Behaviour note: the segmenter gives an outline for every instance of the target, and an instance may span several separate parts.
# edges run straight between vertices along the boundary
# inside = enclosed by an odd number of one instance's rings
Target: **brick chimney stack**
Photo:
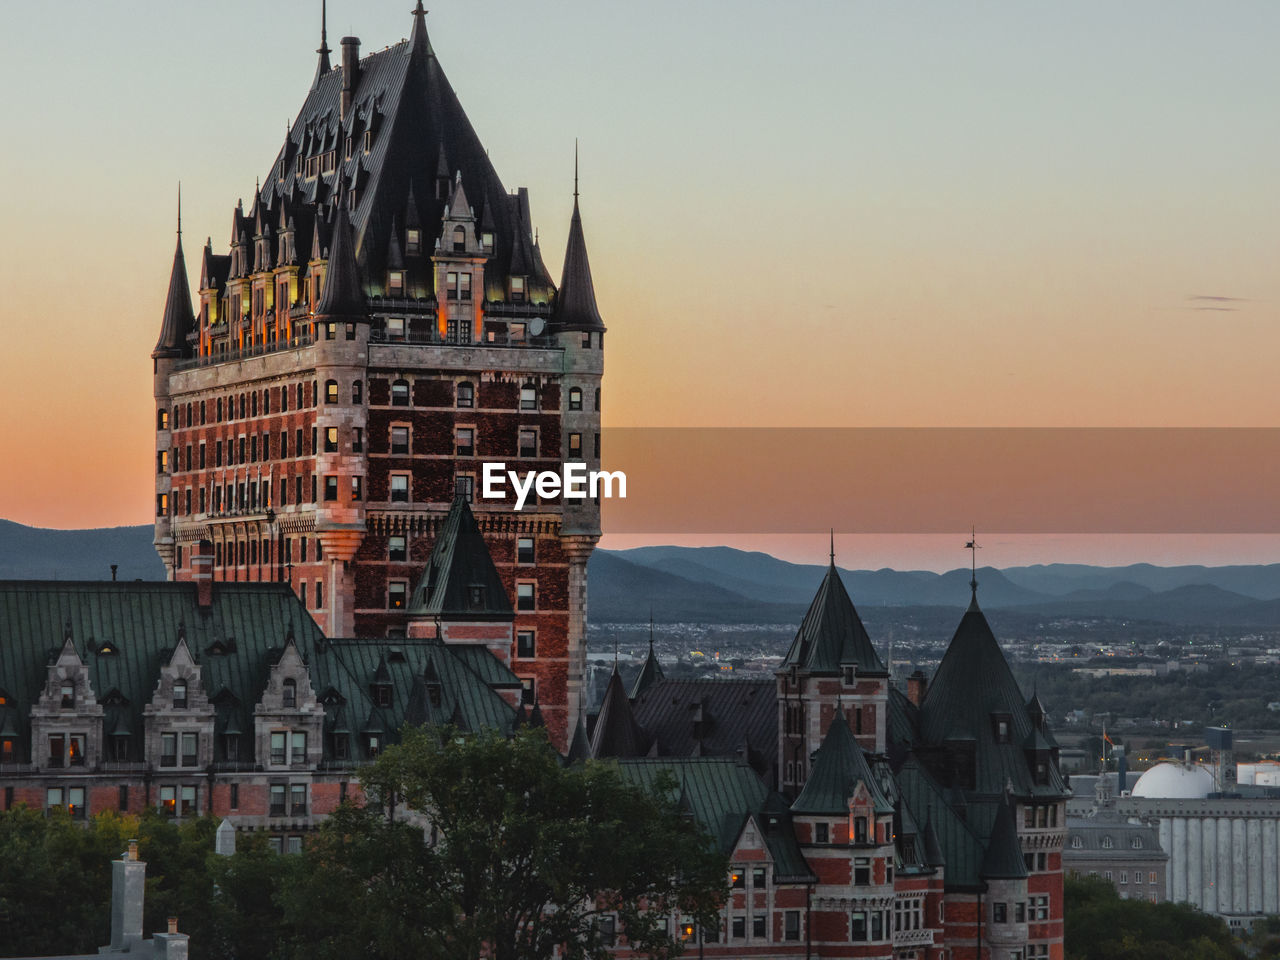
[[[907,679],[907,699],[917,707],[921,706],[927,692],[927,679],[922,670],[917,669]]]
[[[191,559],[192,579],[197,588],[198,607],[202,610],[209,610],[212,600],[213,564],[213,544],[206,540],[201,540],[196,546],[192,553]]]
[[[352,105],[355,91],[358,85],[360,68],[359,63],[359,51],[360,41],[358,37],[342,37],[341,43],[343,76],[342,81],[340,120],[345,122]]]

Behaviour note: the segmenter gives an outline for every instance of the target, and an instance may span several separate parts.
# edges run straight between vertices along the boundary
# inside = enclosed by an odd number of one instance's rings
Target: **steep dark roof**
[[[920,742],[937,748],[960,739],[974,742],[974,792],[991,796],[1001,795],[1009,785],[1019,797],[1065,795],[1065,785],[1055,765],[1050,764],[1048,783],[1036,785],[1024,748],[1033,738],[1034,729],[1016,680],[983,612],[974,604],[966,611],[928,689],[919,714]],[[1010,725],[1008,741],[999,742],[996,732],[996,718],[1006,719]]]
[[[634,717],[656,743],[659,754],[665,756],[738,758],[746,760],[767,783],[773,784],[777,750],[777,711],[776,684],[772,681],[700,679],[661,679],[639,693],[633,704]]]
[[[939,843],[937,833],[933,826],[932,819],[928,819],[925,825],[922,837],[923,843],[923,854],[925,863],[932,867],[944,866],[946,862]]]
[[[649,751],[651,740],[636,720],[620,676],[615,666],[606,690],[591,737],[591,755],[596,758],[611,758],[644,757]]]
[[[837,711],[813,761],[811,771],[803,789],[791,807],[793,813],[848,815],[848,802],[859,782],[864,783],[873,800],[877,813],[892,813],[893,806],[884,795],[862,749],[850,731],[842,711]]]
[[[658,682],[664,679],[664,675],[655,653],[651,637],[647,655],[643,665],[632,686],[631,697],[634,701],[646,690]]]
[[[344,195],[338,204],[332,243],[320,298],[315,311],[318,316],[357,319],[366,319],[367,304],[361,285],[355,258],[354,240]]]
[[[563,267],[561,283],[556,299],[554,321],[562,330],[605,330],[604,325],[597,306],[593,283],[576,194]]]
[[[343,69],[330,69],[326,51],[322,53],[314,81],[257,196],[270,223],[293,221],[296,229],[295,244],[301,254],[313,249],[313,234],[324,231],[340,178],[355,192],[356,202],[350,213],[354,252],[363,291],[367,296],[385,295],[393,221],[421,223],[422,237],[417,253],[404,257],[414,295],[433,296],[430,259],[441,232],[445,200],[437,191],[437,166],[443,166],[450,178],[459,172],[479,223],[494,234],[494,248],[485,265],[486,300],[505,301],[513,257],[525,258],[534,241],[518,194],[508,193],[462,107],[428,39],[424,16],[415,8],[410,39],[362,57],[351,105],[344,115],[341,108]],[[528,277],[527,304],[549,306],[555,289],[551,278],[535,264],[520,268]],[[307,159],[335,155],[333,166],[321,162],[318,175]],[[372,134],[365,151],[365,132]]]
[[[805,616],[782,665],[784,669],[792,666],[818,673],[839,674],[843,665],[855,665],[860,673],[886,675],[887,670],[875,650],[835,566],[832,561]]]
[[[577,720],[566,757],[566,762],[571,763],[583,762],[591,757],[590,742],[587,733],[585,719],[580,712]]]
[[[941,860],[945,862],[944,882],[946,889],[971,890],[980,888],[979,870],[985,853],[984,843],[974,827],[952,807],[944,790],[915,758],[909,758],[897,773],[894,779],[901,797],[908,806],[917,823],[925,822],[925,855],[927,861]],[[931,854],[928,849],[930,832],[937,849]]]
[[[1027,873],[1017,832],[1013,806],[1006,797],[1000,804],[980,870],[980,876],[984,879],[1026,879]]]
[[[505,587],[492,559],[466,498],[461,495],[455,499],[438,535],[426,567],[413,593],[408,608],[410,615],[471,620],[513,620],[514,612]]]
[[[181,239],[179,231],[159,337],[152,354],[153,358],[178,358],[186,355],[189,350],[187,336],[194,328],[194,316]]]

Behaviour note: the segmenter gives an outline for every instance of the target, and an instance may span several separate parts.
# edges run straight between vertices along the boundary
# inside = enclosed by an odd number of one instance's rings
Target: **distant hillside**
[[[0,579],[110,580],[112,563],[118,564],[118,578],[124,580],[159,580],[165,577],[164,568],[153,546],[154,526],[138,526],[64,531],[29,527],[0,519]]]
[[[1034,622],[1034,617],[1101,618],[1210,627],[1280,627],[1280,565],[1156,567],[1147,563],[1115,568],[1070,564],[1051,564],[1004,569],[978,569],[983,608]],[[589,566],[589,592],[592,619],[598,623],[643,623],[651,608],[658,622],[798,624],[826,571],[825,564],[794,564],[763,553],[720,547],[696,548],[657,546],[617,552],[595,550]],[[0,579],[109,580],[111,563],[119,564],[119,579],[163,579],[165,573],[152,545],[152,526],[66,531],[40,529],[0,520]],[[947,571],[841,570],[841,577],[869,624],[895,608],[934,608],[949,617],[968,602],[970,570]]]

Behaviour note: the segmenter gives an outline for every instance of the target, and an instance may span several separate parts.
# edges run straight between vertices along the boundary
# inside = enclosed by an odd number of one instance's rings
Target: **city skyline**
[[[544,11],[497,3],[486,6],[482,47],[473,8],[435,9],[427,21],[447,72],[509,188],[527,184],[551,272],[557,276],[572,192],[572,140],[582,141],[583,214],[612,348],[603,417],[607,426],[1115,426],[1271,426],[1278,410],[1269,374],[1277,285],[1268,255],[1278,245],[1277,192],[1265,162],[1280,140],[1266,107],[1274,76],[1265,41],[1280,15],[1264,4],[1238,5],[1229,19],[1185,5],[1090,6],[1047,14],[996,3],[963,20],[955,12],[807,4],[784,19],[762,5],[653,6],[642,15],[584,3]],[[150,512],[150,420],[144,363],[160,318],[172,248],[175,184],[183,179],[187,262],[195,270],[205,235],[225,246],[226,211],[268,167],[314,68],[319,5],[297,2],[256,13],[256,34],[237,37],[234,3],[219,20],[155,3],[134,23],[95,7],[64,23],[47,10],[21,10],[16,54],[4,69],[42,80],[45,96],[15,100],[15,123],[38,147],[8,159],[15,223],[1,247],[11,348],[0,362],[10,470],[0,482],[1,514],[20,523],[67,528],[146,522]],[[408,33],[405,10],[330,4],[330,43],[350,31],[372,52]],[[49,369],[60,370],[65,390],[44,389]],[[138,23],[162,44],[140,46]],[[224,93],[210,99],[209,73]]]

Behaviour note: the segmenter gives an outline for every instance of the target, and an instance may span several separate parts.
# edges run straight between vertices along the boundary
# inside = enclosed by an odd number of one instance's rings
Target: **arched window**
[[[456,405],[460,408],[470,408],[474,406],[474,386],[468,382],[464,382],[457,385],[456,394]]]
[[[239,398],[239,403],[240,419],[245,419],[247,416],[247,404],[246,395],[242,393]]]
[[[1131,848],[1136,850],[1143,849],[1143,840],[1139,837],[1133,837],[1131,840]]]
[[[1108,836],[1103,836],[1101,843],[1101,847],[1104,849],[1113,849],[1113,841],[1112,837]]]
[[[403,379],[397,379],[392,383],[391,390],[392,405],[403,406],[408,406],[410,401],[409,384],[407,380]]]
[[[296,409],[302,409],[304,404],[303,385],[300,381],[296,386]]]
[[[256,390],[250,395],[251,415],[256,417],[258,414],[258,396]]]
[[[1078,836],[1074,836],[1071,841],[1071,845],[1073,849],[1079,849],[1083,847],[1083,843],[1082,838]]]
[[[569,394],[568,408],[572,411],[580,411],[582,408],[582,392],[580,388],[575,386],[570,389]]]
[[[456,226],[453,232],[453,246],[454,252],[465,252],[466,247],[465,238],[465,229],[461,226]]]
[[[363,402],[363,385],[362,380],[357,380],[353,382],[352,391],[352,403],[355,405],[361,405]]]
[[[597,387],[595,391],[595,408],[596,412],[599,412],[601,408],[601,393],[600,388]]]
[[[295,680],[290,678],[283,681],[283,694],[282,698],[284,707],[289,708],[295,708],[297,705],[297,689]]]
[[[264,388],[262,396],[262,408],[263,414],[270,414],[270,393],[269,389]]]
[[[328,404],[336,404],[338,401],[338,385],[336,380],[328,380],[326,383],[326,398],[325,402]]]
[[[173,707],[176,709],[183,709],[187,708],[188,702],[188,688],[185,680],[179,679],[174,682],[173,687]]]

